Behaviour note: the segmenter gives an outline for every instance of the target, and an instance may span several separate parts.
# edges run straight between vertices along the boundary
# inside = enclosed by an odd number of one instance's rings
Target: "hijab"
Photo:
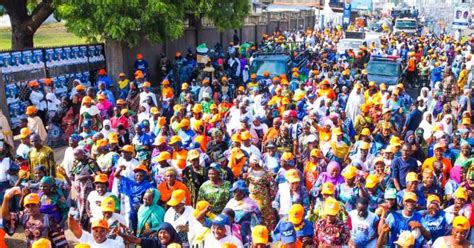
[[[428,116],[431,116],[431,120],[433,121],[433,117],[431,113],[430,112],[426,112],[423,114],[423,118],[419,126],[420,129],[421,127],[424,131],[423,134],[423,138],[426,140],[430,138],[432,134],[432,131],[433,125],[426,120]]]
[[[460,184],[462,180],[462,171],[463,171],[462,167],[458,166],[453,166],[450,172],[450,176],[452,180],[456,182],[458,184]]]
[[[448,114],[449,115],[445,115],[441,121],[441,122],[443,126],[443,131],[449,135],[451,135],[453,131],[453,119],[452,115]],[[449,122],[448,124],[447,120],[449,117],[451,120],[450,124]]]
[[[354,87],[354,88],[351,92],[348,98],[345,111],[346,111],[347,115],[353,122],[355,122],[355,118],[360,112],[360,105],[364,103],[364,97],[361,89],[361,93],[357,93],[357,88]]]
[[[340,173],[341,171],[339,163],[334,161],[331,161],[327,166],[326,172],[323,172],[321,175],[321,184],[328,182],[330,182],[335,186],[344,182],[344,180]],[[334,170],[334,169],[338,169],[339,171],[338,175],[337,175],[334,177],[332,177],[330,172]]]
[[[136,97],[140,92],[136,82],[133,81],[129,83],[131,84],[129,85],[134,84],[135,87],[133,89],[131,86],[127,97],[128,99]]]
[[[113,132],[114,132],[115,134],[116,130],[112,128],[111,123],[112,122],[108,119],[105,119],[103,122],[103,127],[100,132],[107,138],[109,134]],[[108,131],[107,129],[106,131],[105,126],[109,126],[110,127]]]
[[[148,222],[150,225],[150,230],[154,232],[158,231],[159,228],[163,222],[164,218],[165,211],[162,207],[157,204],[160,198],[160,193],[157,189],[151,188],[146,191],[146,193],[152,193],[153,197],[151,205],[147,206],[143,204],[140,207],[138,211],[138,224],[137,235],[141,235],[145,226]]]
[[[159,226],[158,231],[164,230],[168,232],[170,237],[170,240],[168,245],[174,243],[182,244],[182,242],[178,234],[174,228],[170,223],[164,222]],[[167,245],[165,245],[161,244],[161,247],[166,247]]]
[[[113,107],[113,105],[107,98],[102,101],[98,101],[96,105],[98,109],[102,112],[107,111],[112,107]]]
[[[57,111],[61,102],[56,96],[54,93],[50,92],[46,94],[47,106],[48,111]]]

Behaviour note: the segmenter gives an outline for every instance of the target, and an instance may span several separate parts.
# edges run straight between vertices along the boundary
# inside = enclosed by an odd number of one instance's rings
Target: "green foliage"
[[[198,11],[203,14],[208,18],[213,21],[214,24],[221,29],[234,28],[242,25],[243,21],[243,18],[247,15],[250,10],[249,0],[199,0]]]
[[[90,41],[103,40],[122,41],[133,47],[144,38],[156,43],[179,38],[184,30],[184,18],[188,12],[201,13],[210,19],[220,28],[236,27],[242,24],[243,17],[249,12],[249,0],[243,0],[123,0],[62,0],[60,4],[56,5],[56,17],[65,20],[68,30],[81,37],[85,37]]]

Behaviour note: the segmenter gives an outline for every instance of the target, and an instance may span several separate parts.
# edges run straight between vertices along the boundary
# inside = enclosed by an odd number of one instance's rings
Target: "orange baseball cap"
[[[464,216],[456,216],[453,221],[453,228],[456,228],[462,230],[469,230],[470,228],[470,224],[468,219]]]
[[[82,100],[82,104],[89,103],[93,102],[92,101],[92,98],[89,96],[85,96]]]
[[[156,158],[156,160],[157,162],[161,162],[171,159],[171,154],[169,152],[165,151],[161,152]]]
[[[294,158],[293,154],[290,152],[283,152],[282,157],[281,155],[281,159],[286,161],[293,160]]]
[[[108,176],[106,174],[100,173],[98,174],[94,177],[94,183],[107,183],[108,181]]]
[[[301,223],[304,217],[304,209],[302,205],[300,204],[293,204],[290,209],[289,212],[288,216],[288,220],[295,225],[297,225]]]
[[[236,133],[231,136],[231,141],[234,142],[242,142],[241,135],[238,133]]]
[[[123,146],[121,150],[126,152],[130,152],[133,153],[134,151],[134,147],[131,145],[126,145],[124,146]]]
[[[330,182],[325,182],[327,183],[323,183],[321,191],[321,194],[332,195],[334,194],[335,188],[334,184],[333,184]]]
[[[201,113],[202,111],[202,105],[200,104],[195,104],[192,109],[192,112],[195,113]]]
[[[269,241],[269,232],[266,226],[262,225],[256,225],[252,230],[252,240],[254,244],[267,244]]]
[[[179,127],[181,128],[185,127],[189,127],[190,123],[188,119],[182,119],[180,123],[179,122]]]
[[[23,202],[23,206],[25,206],[25,207],[30,204],[39,204],[40,202],[40,196],[38,194],[34,193],[31,193],[24,197]]]
[[[117,144],[118,142],[118,134],[114,132],[110,132],[112,133],[109,133],[108,138],[110,144]]]
[[[26,138],[33,133],[31,132],[33,131],[29,130],[26,126],[24,129],[23,127],[20,131],[20,138],[22,139]]]
[[[168,144],[171,145],[172,145],[178,142],[182,142],[182,141],[181,137],[180,137],[176,135],[174,136],[172,136]]]
[[[80,84],[75,87],[76,91],[80,91],[85,90],[85,86]]]
[[[35,106],[28,106],[26,110],[26,115],[30,115],[37,112],[37,110]]]
[[[301,180],[298,174],[298,171],[294,169],[289,169],[291,170],[288,170],[285,174],[286,179],[289,183],[300,182]]]
[[[140,164],[136,166],[133,170],[135,172],[140,171],[144,171],[142,172],[148,173],[148,169],[144,164]]]
[[[107,220],[103,219],[98,219],[91,221],[92,223],[91,222],[91,227],[92,229],[96,228],[100,228],[109,229],[109,226]]]
[[[34,81],[29,81],[28,86],[31,87],[35,87],[39,86],[39,84],[37,80],[32,80]]]
[[[173,191],[170,199],[167,203],[167,205],[172,206],[172,207],[175,206],[179,205],[180,203],[184,203],[185,197],[186,199],[185,192],[185,191],[181,189],[178,189]]]
[[[249,131],[245,131],[241,133],[240,136],[241,140],[244,141],[251,139],[251,135]]]
[[[102,211],[105,212],[115,212],[115,202],[114,198],[111,197],[107,197],[103,199],[100,205]]]

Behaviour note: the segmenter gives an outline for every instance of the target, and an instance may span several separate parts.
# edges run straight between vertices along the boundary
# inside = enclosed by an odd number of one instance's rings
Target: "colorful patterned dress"
[[[314,230],[314,237],[313,239],[315,247],[341,247],[348,244],[350,237],[350,231],[347,224],[341,220],[337,219],[335,223],[329,224],[325,218],[324,218],[316,222]]]
[[[210,203],[212,207],[211,211],[215,214],[220,214],[224,208],[230,198],[231,192],[230,193],[231,183],[228,181],[224,181],[218,186],[215,185],[209,180],[202,184],[199,190],[198,197],[198,201],[205,200]]]
[[[250,193],[249,197],[255,201],[259,207],[262,218],[263,225],[265,225],[269,230],[273,230],[273,228],[276,224],[276,221],[274,211],[271,206],[272,199],[273,199],[276,193],[276,185],[274,180],[270,173],[266,171],[262,170],[258,171],[254,170],[249,170],[249,174],[247,178]]]

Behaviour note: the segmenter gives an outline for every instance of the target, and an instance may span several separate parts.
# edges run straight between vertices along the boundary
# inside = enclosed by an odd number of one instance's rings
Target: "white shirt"
[[[194,228],[195,224],[197,221],[193,215],[192,214],[194,210],[194,208],[190,206],[185,206],[185,209],[183,213],[175,220],[176,212],[173,208],[169,208],[165,213],[164,218],[164,222],[170,223],[176,230],[177,226],[188,224],[189,228],[189,232],[187,233],[188,239],[189,240],[194,240]]]
[[[450,224],[452,223],[455,216],[454,211],[454,205],[452,205],[445,209],[445,214],[448,224]],[[464,216],[469,219],[471,214],[472,209],[470,204],[466,204],[459,210],[458,215],[463,216]]]
[[[260,159],[262,156],[262,155],[260,151],[256,146],[252,145],[251,145],[248,147],[246,147],[246,146],[242,144],[241,149],[247,152],[250,157],[253,154],[257,155]]]
[[[221,247],[226,243],[231,243],[235,245],[239,248],[243,248],[243,245],[241,241],[235,237],[229,234],[228,234],[223,238],[219,240],[216,239],[212,233],[213,232],[211,232],[207,234],[204,242],[204,248],[212,248]]]
[[[147,92],[143,91],[144,92],[141,92],[139,97],[140,101],[140,105],[144,103],[146,103],[146,101],[147,101],[149,97],[151,97],[153,101],[155,106],[159,105],[157,103],[156,95],[155,94],[151,92]]]
[[[375,224],[379,220],[378,216],[371,212],[368,212],[367,218],[363,218],[358,215],[358,211],[357,210],[353,210],[349,212],[349,216],[351,217],[352,225],[351,235],[353,235],[363,233],[367,235],[367,238],[371,240],[366,247],[369,248],[375,247],[376,243],[376,238],[377,232]]]
[[[82,236],[79,238],[79,242],[88,244],[92,247],[90,248],[111,248],[109,247],[118,248],[125,248],[125,246],[123,242],[120,242],[116,240],[108,239],[107,239],[103,242],[99,244],[98,244],[90,233],[83,230],[82,232]]]
[[[136,159],[132,158],[130,161],[126,161],[122,156],[118,161],[117,164],[118,166],[125,165],[126,169],[121,172],[121,176],[131,178],[129,179],[134,180],[134,177],[135,173],[133,172],[133,168],[135,168],[139,163]],[[130,207],[129,200],[127,196],[123,194],[121,194],[121,199],[120,197],[121,205],[121,215],[126,216],[127,227],[129,218],[128,217],[131,210]],[[113,183],[111,192],[115,195],[119,196],[118,187],[120,181],[121,180],[116,178]]]
[[[88,201],[90,205],[90,209],[93,216],[92,215],[92,219],[96,219],[101,217],[102,215],[101,204],[102,200],[111,195],[111,193],[110,192],[106,192],[103,196],[100,196],[96,190],[94,190],[88,195],[87,200]]]
[[[114,222],[117,222],[123,225],[127,225],[126,224],[125,218],[121,215],[116,213],[112,213],[112,215],[107,221],[110,227]],[[99,218],[103,218],[102,212]]]
[[[0,161],[0,182],[4,182],[8,181],[8,174],[7,172],[10,168],[11,161],[10,158],[6,157]]]
[[[31,149],[32,148],[22,143],[18,146],[18,147],[16,151],[16,155],[19,156],[20,156],[25,159],[29,158],[28,157],[28,154]]]
[[[61,164],[61,165],[65,170],[68,176],[71,176],[71,171],[73,166],[74,158],[74,148],[70,147],[67,147],[65,151],[63,160]],[[18,154],[18,151],[17,152]]]
[[[33,106],[34,105],[35,105],[37,109],[41,111],[46,109],[47,105],[46,104],[45,97],[43,93],[39,91],[35,91],[35,90],[30,92],[30,100]]]

